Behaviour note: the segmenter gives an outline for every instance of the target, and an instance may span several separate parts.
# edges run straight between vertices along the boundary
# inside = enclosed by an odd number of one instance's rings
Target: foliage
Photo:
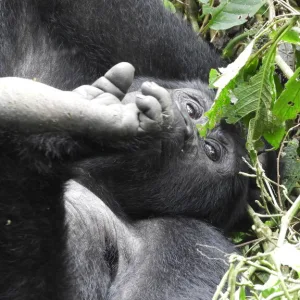
[[[249,154],[249,160],[245,160],[250,172],[241,176],[253,177],[261,191],[261,197],[256,201],[261,213],[256,212],[249,206],[248,211],[254,225],[249,232],[235,234],[233,239],[241,249],[244,255],[233,254],[229,259],[230,267],[217,289],[213,299],[300,299],[300,142],[300,1],[296,0],[245,0],[171,0],[163,2],[171,11],[179,13],[190,22],[197,33],[208,39],[218,48],[223,50],[223,56],[234,61],[226,67],[210,71],[210,86],[217,89],[215,104],[203,117],[207,122],[198,129],[203,137],[222,119],[233,124],[240,121],[247,130],[246,144]],[[268,178],[260,160],[259,154],[271,150],[276,150],[277,159],[276,168],[277,177],[275,181]],[[266,149],[266,140],[271,148]]]

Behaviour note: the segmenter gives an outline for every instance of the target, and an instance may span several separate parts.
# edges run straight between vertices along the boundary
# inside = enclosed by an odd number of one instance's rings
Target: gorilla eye
[[[200,118],[202,114],[202,111],[201,111],[196,103],[189,101],[191,102],[186,103],[186,108],[187,112],[191,119],[192,119],[196,120]]]
[[[205,142],[204,149],[205,152],[209,159],[213,160],[211,161],[215,161],[219,160],[220,156],[220,149],[217,147],[211,144],[212,143]]]

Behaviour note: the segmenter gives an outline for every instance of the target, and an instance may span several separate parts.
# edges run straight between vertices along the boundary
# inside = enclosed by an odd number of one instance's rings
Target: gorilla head
[[[199,81],[162,81],[143,77],[135,80],[129,92],[124,98],[123,103],[134,102],[137,95],[144,91],[141,83],[146,80],[155,81],[161,86],[167,89],[172,99],[171,117],[173,122],[163,127],[161,132],[136,138],[127,146],[113,154],[94,158],[79,164],[76,170],[76,177],[98,195],[102,199],[108,199],[108,204],[118,211],[136,219],[140,219],[151,216],[168,215],[183,215],[203,218],[217,226],[227,228],[234,224],[244,212],[247,200],[248,179],[239,175],[239,171],[245,171],[246,167],[242,159],[246,154],[243,140],[240,135],[238,128],[223,122],[208,134],[206,138],[200,137],[196,126],[203,123],[203,113],[209,109],[213,102],[214,92],[208,89],[207,85]],[[102,185],[102,191],[94,188]]]

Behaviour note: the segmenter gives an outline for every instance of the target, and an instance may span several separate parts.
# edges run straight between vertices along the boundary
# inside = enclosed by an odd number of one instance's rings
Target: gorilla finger
[[[120,104],[120,100],[116,97],[113,95],[109,93],[104,93],[100,95],[92,100],[93,103],[101,105],[107,105],[116,104]]]
[[[88,100],[91,100],[99,96],[104,93],[102,90],[96,87],[88,85],[83,85],[73,90],[73,92],[77,93],[78,94],[84,98]]]
[[[125,62],[121,62],[110,69],[104,76],[106,78],[122,91],[125,94],[133,82],[135,69],[134,68],[130,63]]]
[[[144,133],[150,133],[157,132],[161,131],[161,126],[155,121],[149,118],[145,115],[142,113],[140,113],[139,116],[139,125],[138,132],[139,134]]]
[[[158,123],[162,123],[163,119],[162,118],[162,109],[160,104],[157,99],[151,96],[137,95],[136,98],[136,104],[139,110],[150,119]]]
[[[116,97],[121,100],[124,96],[125,94],[113,83],[109,80],[103,76],[96,81],[91,85],[93,86],[104,91],[105,92],[112,94]]]
[[[137,132],[139,125],[139,111],[135,103],[131,103],[126,105],[121,105],[123,106],[122,108],[124,112],[123,115],[121,125],[122,129],[125,131],[127,136],[134,136],[138,133]]]
[[[155,98],[159,101],[162,107],[163,113],[167,113],[165,114],[171,113],[172,101],[170,94],[165,88],[161,87],[155,83],[153,82],[144,82],[141,87],[142,93],[145,95],[153,96]]]

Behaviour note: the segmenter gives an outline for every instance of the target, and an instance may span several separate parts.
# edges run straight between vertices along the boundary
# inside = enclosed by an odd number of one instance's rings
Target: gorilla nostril
[[[184,121],[186,126],[185,131],[185,140],[189,139],[193,134],[194,133],[193,124],[191,121],[191,120],[185,109],[183,108],[182,104],[177,101],[175,101],[177,107]]]

